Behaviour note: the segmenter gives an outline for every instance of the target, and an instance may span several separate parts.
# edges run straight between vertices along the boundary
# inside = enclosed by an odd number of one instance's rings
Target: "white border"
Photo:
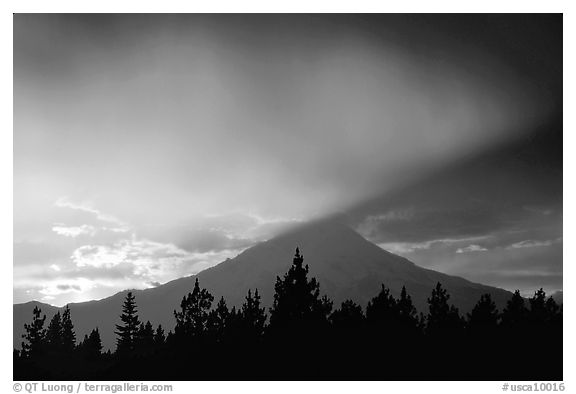
[[[148,1],[127,2],[100,0],[95,2],[65,1],[35,1],[12,1],[3,3],[3,11],[0,25],[4,56],[0,66],[2,70],[2,116],[4,128],[0,136],[0,171],[3,188],[0,194],[2,204],[0,253],[3,279],[2,294],[3,305],[12,312],[12,222],[13,208],[12,179],[13,170],[12,145],[12,91],[12,12],[227,12],[334,12],[505,12],[564,12],[564,70],[576,70],[574,58],[574,19],[570,1],[518,1],[486,0],[478,2],[417,0],[396,2],[346,1],[325,0],[321,1],[294,0],[287,2],[216,0],[210,2]],[[398,392],[402,391],[459,393],[482,393],[501,392],[502,382],[270,382],[172,382],[176,393],[201,392],[206,394],[229,392],[241,394],[268,393],[293,394],[294,390],[309,392],[328,390],[332,393],[345,393],[356,392],[381,394],[383,389]],[[570,148],[574,148],[574,78],[572,73],[564,72],[564,102],[565,110],[564,129],[569,131],[564,134],[564,201],[569,202],[564,209],[564,314],[565,318],[564,341],[564,376],[568,393],[576,390],[576,384],[569,371],[573,370],[574,338],[574,296],[567,284],[574,277],[572,264],[575,256],[572,246],[574,240],[572,228],[575,213],[572,202],[576,202],[574,182],[571,176],[576,170],[575,160]],[[12,327],[6,323],[1,325],[2,350],[1,354],[3,391],[12,392]],[[547,360],[526,360],[526,363],[543,362]]]

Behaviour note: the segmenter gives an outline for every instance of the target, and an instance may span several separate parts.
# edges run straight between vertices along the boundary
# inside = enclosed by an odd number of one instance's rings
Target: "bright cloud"
[[[95,236],[97,229],[93,226],[84,224],[80,226],[67,226],[58,224],[52,227],[52,231],[58,234],[63,236],[75,238],[81,235]]]
[[[488,249],[476,244],[472,244],[466,247],[457,249],[456,252],[456,253],[460,254],[463,253],[476,252],[480,252],[487,251]]]
[[[128,278],[118,278],[114,279],[98,277],[88,278],[77,273],[77,277],[67,277],[65,272],[60,272],[57,277],[48,278],[44,278],[40,281],[30,278],[20,277],[14,281],[14,288],[17,293],[22,291],[36,299],[56,305],[64,305],[70,302],[81,302],[104,297],[115,291],[119,291],[128,288],[144,288],[149,287],[138,281]]]
[[[53,204],[58,208],[88,213],[97,220],[83,224],[69,225],[58,221],[48,228],[59,235],[64,248],[71,248],[69,252],[52,258],[43,266],[36,257],[30,264],[15,267],[14,280],[15,298],[23,295],[58,305],[101,298],[127,288],[141,289],[153,287],[184,276],[197,273],[236,255],[254,242],[250,239],[240,238],[240,234],[256,232],[262,227],[282,227],[298,219],[257,218],[252,215],[245,215],[243,220],[238,219],[238,226],[231,225],[228,216],[201,218],[175,227],[155,226],[152,231],[144,226],[134,226],[97,208],[90,202],[78,202],[67,197],[61,197]],[[187,242],[186,234],[188,230],[193,230],[191,235],[197,242]],[[39,241],[38,245],[28,246],[22,250],[34,250],[45,244]],[[173,231],[181,232],[182,238],[175,237]],[[77,244],[81,240],[87,240],[90,236],[90,241],[84,244]],[[83,220],[91,220],[84,216]]]
[[[123,262],[128,257],[123,247],[108,246],[104,245],[85,245],[76,249],[73,253],[71,257],[74,263],[79,267],[91,266],[101,268],[111,268]]]
[[[52,297],[63,294],[74,292],[79,293],[83,291],[86,291],[94,287],[95,283],[89,279],[83,278],[75,278],[77,279],[68,280],[64,283],[56,281],[42,287],[38,292],[43,295]]]
[[[235,256],[241,250],[231,250],[211,251],[203,253],[195,253],[184,250],[170,243],[164,243],[133,237],[130,239],[125,239],[110,245],[85,245],[77,248],[70,257],[77,267],[91,267],[107,269],[119,267],[129,268],[133,275],[147,283],[165,282],[186,274],[190,275],[221,262],[227,258]]]

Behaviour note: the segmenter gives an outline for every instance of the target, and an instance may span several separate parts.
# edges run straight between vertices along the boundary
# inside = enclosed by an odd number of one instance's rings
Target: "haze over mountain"
[[[319,279],[321,292],[333,299],[335,309],[346,299],[352,299],[364,307],[371,298],[378,294],[381,283],[390,288],[393,295],[398,296],[402,286],[406,287],[416,306],[421,312],[426,312],[426,300],[435,284],[440,281],[451,296],[450,301],[464,312],[469,311],[483,293],[490,293],[500,309],[512,293],[501,289],[470,282],[464,279],[420,267],[404,258],[388,252],[368,241],[350,228],[332,221],[319,221],[301,226],[274,238],[251,247],[236,257],[225,261],[196,275],[181,278],[150,289],[134,291],[141,321],[150,320],[155,326],[161,324],[168,332],[174,325],[173,311],[179,307],[182,297],[193,289],[195,279],[198,278],[201,286],[206,288],[215,296],[215,303],[222,295],[230,306],[240,306],[248,290],[257,288],[261,294],[263,305],[270,306],[272,302],[276,277],[284,274],[291,265],[295,249],[299,246],[310,269],[310,275]],[[118,322],[122,303],[128,290],[101,300],[69,304],[78,340],[97,326],[100,331],[104,347],[113,349],[115,345],[114,326]],[[24,322],[30,321],[34,305],[40,305],[48,320],[60,308],[36,302],[13,305],[14,317],[14,347],[20,348]]]

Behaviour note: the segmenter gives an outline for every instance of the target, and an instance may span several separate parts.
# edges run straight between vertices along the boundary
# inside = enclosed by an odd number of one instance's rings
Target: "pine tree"
[[[529,320],[534,324],[543,324],[550,320],[548,314],[548,309],[546,305],[546,294],[542,288],[536,291],[533,297],[529,298],[529,302],[530,308],[528,314]]]
[[[516,290],[511,298],[507,303],[502,313],[501,320],[503,327],[510,328],[519,327],[525,324],[527,320],[528,315],[528,311],[525,305],[524,298],[520,294],[519,290]]]
[[[222,328],[223,328],[222,341],[230,345],[235,345],[239,344],[243,341],[242,336],[242,323],[241,312],[237,310],[234,305],[230,311],[226,314],[224,319],[218,318],[221,320]],[[223,317],[225,315],[220,315]]]
[[[289,330],[303,327],[309,325],[318,325],[327,324],[329,315],[332,308],[332,302],[326,297],[320,298],[320,293],[319,284],[315,278],[308,280],[309,266],[303,266],[303,257],[297,247],[293,263],[288,272],[283,278],[277,277],[273,305],[271,309],[270,326],[271,330]]]
[[[264,329],[266,318],[265,308],[260,307],[260,297],[256,288],[255,292],[253,297],[250,288],[248,294],[240,312],[243,329],[245,338],[250,341],[256,341],[260,339],[264,331]]]
[[[341,303],[341,307],[333,312],[330,316],[330,320],[334,327],[341,329],[351,330],[352,329],[360,329],[364,322],[365,317],[362,310],[362,307],[351,300],[347,300]]]
[[[85,352],[85,346],[88,341],[88,334],[85,334],[83,339],[81,340],[80,341],[76,347],[76,351],[81,354],[84,354]]]
[[[386,325],[389,329],[399,324],[399,317],[397,301],[395,299],[391,294],[389,289],[382,284],[380,293],[378,295],[368,302],[366,309],[366,318],[368,323],[374,325],[382,326]]]
[[[41,316],[41,309],[35,306],[33,310],[33,321],[29,324],[25,324],[24,327],[26,333],[22,335],[25,340],[22,344],[22,356],[34,358],[42,353],[44,348],[46,331],[43,327],[46,319],[46,315]]]
[[[153,350],[154,346],[154,330],[149,320],[145,324],[141,323],[138,329],[136,336],[135,347],[139,354],[148,354]]]
[[[183,298],[180,306],[181,308],[180,312],[174,311],[174,315],[176,319],[175,335],[181,339],[188,338],[197,338],[203,335],[206,331],[209,312],[214,298],[206,289],[200,289],[197,277],[193,291]]]
[[[166,335],[165,344],[169,347],[177,346],[176,345],[176,339],[175,335],[171,329]]]
[[[457,330],[463,326],[462,321],[459,315],[458,309],[452,305],[447,304],[450,297],[446,289],[442,288],[441,284],[438,282],[436,286],[433,290],[430,298],[428,298],[429,309],[429,313],[427,317],[427,327],[426,327],[428,334],[433,334],[448,335],[455,330]]]
[[[418,331],[419,326],[419,322],[416,309],[414,305],[410,296],[407,292],[405,286],[403,286],[401,292],[400,298],[397,303],[398,313],[401,327],[406,330],[410,330],[415,332]]]
[[[81,353],[85,358],[90,360],[94,360],[98,359],[101,355],[102,347],[101,339],[98,328],[96,328],[91,331],[90,335],[85,335],[84,339],[78,347]]]
[[[468,328],[474,332],[480,332],[486,334],[490,333],[496,329],[498,322],[499,315],[497,310],[496,305],[492,299],[490,294],[483,294],[478,302],[468,315]]]
[[[122,355],[129,354],[133,352],[135,348],[135,343],[137,331],[140,324],[137,313],[137,308],[135,302],[135,297],[132,292],[128,292],[122,308],[122,313],[120,317],[122,324],[120,325],[117,324],[115,334],[118,336],[117,341],[117,347],[116,352]]]
[[[76,338],[73,324],[71,318],[70,310],[68,305],[66,305],[65,309],[62,315],[62,350],[65,352],[69,352],[73,351],[76,345]]]
[[[215,342],[220,342],[224,341],[227,329],[229,325],[230,316],[230,312],[223,297],[221,297],[215,309],[210,312],[208,317],[207,328],[209,335],[210,339]]]
[[[50,322],[47,329],[46,334],[46,344],[48,349],[53,352],[57,352],[62,350],[63,345],[62,334],[63,334],[61,316],[59,310],[53,317]]]
[[[162,328],[161,324],[159,324],[154,334],[154,343],[156,347],[160,347],[164,345],[166,341],[166,340],[163,328]]]
[[[95,328],[91,333],[89,337],[90,344],[90,348],[94,351],[95,354],[99,355],[101,354],[102,346],[101,339],[98,328]]]

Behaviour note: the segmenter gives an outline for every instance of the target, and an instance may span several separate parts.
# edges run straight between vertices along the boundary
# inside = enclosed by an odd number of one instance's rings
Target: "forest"
[[[417,312],[405,287],[396,298],[385,285],[364,307],[349,299],[337,306],[326,296],[321,296],[319,281],[309,277],[309,269],[297,248],[293,263],[287,273],[276,279],[273,303],[268,311],[263,306],[257,289],[248,290],[243,306],[229,308],[224,297],[217,300],[196,280],[193,290],[184,296],[174,314],[175,328],[167,332],[161,325],[140,321],[138,314],[138,301],[132,293],[128,293],[119,314],[116,330],[117,342],[114,351],[103,351],[98,326],[83,338],[76,338],[72,316],[69,309],[56,313],[48,323],[40,308],[35,307],[30,323],[26,323],[21,350],[13,350],[14,380],[423,380],[562,380],[562,308],[540,288],[527,300],[516,290],[500,312],[489,294],[482,295],[473,309],[464,315],[451,304],[449,292],[439,283],[431,290],[427,313]]]

